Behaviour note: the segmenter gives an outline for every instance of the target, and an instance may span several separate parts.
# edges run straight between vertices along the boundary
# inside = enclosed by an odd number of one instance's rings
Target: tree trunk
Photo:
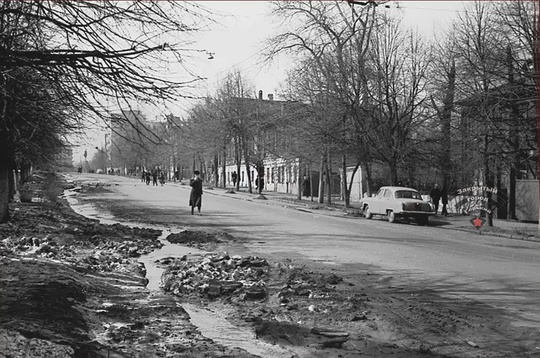
[[[342,156],[342,171],[343,171],[342,175],[342,179],[344,194],[345,208],[350,208],[350,190],[348,186],[347,177],[347,163],[346,156],[344,153]],[[352,180],[351,178],[351,182],[352,184]]]
[[[235,190],[239,191],[241,176],[241,159],[242,157],[240,149],[239,140],[236,136],[235,138],[235,149],[237,174],[237,178]]]
[[[536,91],[537,94],[535,103],[536,119],[536,134],[537,148],[540,148],[540,96],[537,95],[540,90],[540,76],[534,76]],[[540,73],[540,47],[536,43],[534,47],[533,55],[534,69],[534,73],[536,74]],[[535,22],[534,26],[537,30],[540,26],[540,18],[539,14],[540,10],[536,2],[534,8]],[[537,154],[537,175],[539,186],[539,194],[540,192],[540,155]],[[538,233],[540,236],[540,220],[539,221],[538,228]],[[539,220],[540,219],[540,206],[539,204]],[[540,197],[536,199],[538,199],[540,203]]]
[[[368,163],[364,163],[364,168],[363,172],[365,173],[366,187],[366,191],[367,197],[371,197],[371,188],[372,184],[371,171],[370,164]],[[363,192],[362,195],[363,197]]]
[[[310,201],[314,202],[313,201],[313,172],[311,168],[311,164],[308,164],[308,169],[309,187]]]
[[[219,162],[218,153],[215,153],[214,156],[214,163],[213,167],[214,171],[214,184],[213,182],[214,187],[219,187]]]
[[[515,103],[515,101],[512,97],[511,102],[511,112],[512,116],[510,120],[509,141],[514,153],[510,161],[508,201],[508,218],[515,219],[516,215],[515,211],[516,207],[516,186],[517,170],[519,163],[519,139],[517,135],[517,130],[514,124],[518,119],[519,115],[519,111]],[[507,47],[507,55],[506,62],[508,73],[508,82],[511,88],[515,85],[514,76],[514,71],[512,57],[512,50],[510,44]]]
[[[492,178],[488,153],[489,142],[488,137],[486,134],[484,144],[484,152],[487,154],[484,154],[484,181],[485,185],[489,188],[493,188],[494,184]],[[493,206],[492,193],[489,189],[486,194],[487,198],[487,208],[488,226],[493,227],[493,214],[491,210]]]
[[[398,184],[398,176],[397,163],[394,161],[393,161],[389,163],[391,185],[395,185],[394,186]]]
[[[0,223],[4,223],[9,221],[9,199],[10,201],[9,194],[10,191],[9,186],[9,176],[11,171],[8,166],[0,160]]]
[[[242,148],[243,146],[244,156],[244,160],[245,164],[247,181],[248,185],[248,191],[250,194],[253,193],[252,188],[251,172],[250,167],[250,160],[248,152],[247,143],[243,143]]]
[[[332,175],[331,156],[330,149],[328,149],[327,155],[326,166],[326,170],[327,176],[326,180],[327,184],[327,202],[330,206],[332,203]]]
[[[357,163],[354,168],[352,172],[351,179],[349,183],[348,194],[349,192],[348,198],[349,196],[349,201],[347,204],[346,202],[346,207],[348,207],[350,206],[350,194],[352,190],[352,186],[354,182],[354,178],[357,172],[359,167],[360,167],[360,163]],[[361,191],[360,193],[360,197],[362,197],[363,193]]]
[[[226,172],[226,159],[227,157],[226,152],[226,148],[223,149],[222,158],[222,165],[221,172],[222,184],[222,188],[225,189],[226,187],[226,179],[227,181]]]
[[[324,154],[321,155],[320,169],[319,184],[318,203],[324,203],[324,193],[325,175],[326,177],[325,170],[325,160],[326,158]]]
[[[448,85],[443,104],[442,119],[442,146],[441,167],[443,182],[443,187],[448,187],[452,170],[451,155],[451,124],[452,114],[454,107],[455,85],[456,74],[455,61],[452,61],[451,67],[448,76]]]
[[[302,168],[302,163],[301,159],[298,159],[297,168],[297,185],[298,191],[297,196],[297,200],[301,200],[302,198],[303,180],[302,171],[301,166]]]

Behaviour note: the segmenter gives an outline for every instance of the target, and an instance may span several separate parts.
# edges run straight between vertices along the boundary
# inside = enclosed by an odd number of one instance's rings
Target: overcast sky
[[[215,26],[213,30],[202,34],[198,38],[200,47],[212,52],[214,59],[208,60],[201,64],[199,71],[201,75],[208,78],[207,85],[212,95],[220,78],[236,67],[247,73],[257,90],[263,90],[264,94],[275,93],[280,81],[284,81],[284,73],[288,66],[286,59],[279,59],[269,68],[265,67],[261,70],[258,54],[264,46],[264,41],[271,36],[279,32],[269,15],[271,4],[265,1],[209,1],[200,3],[224,16],[219,17],[220,24]],[[435,33],[448,27],[458,10],[462,10],[465,2],[455,1],[403,1],[401,2],[389,2],[390,9],[382,7],[378,9],[396,14],[403,13],[405,25],[416,29],[426,37],[432,38]]]
[[[197,95],[213,95],[224,76],[236,68],[247,75],[257,91],[262,89],[265,99],[270,92],[276,95],[279,85],[285,78],[285,72],[289,66],[288,61],[282,57],[269,66],[261,67],[259,54],[264,45],[266,39],[279,32],[270,16],[271,4],[266,1],[200,1],[201,5],[213,11],[216,15],[217,23],[211,28],[196,35],[194,47],[201,50],[200,57],[190,66],[196,74],[208,80],[201,82]],[[380,11],[386,11],[396,14],[403,14],[405,24],[415,29],[428,38],[433,38],[436,33],[446,30],[458,13],[463,10],[466,1],[407,1],[395,2],[387,2],[390,8],[379,7]],[[75,150],[75,161],[79,160],[85,148],[89,148],[89,159],[94,147],[102,145],[102,134],[95,134]],[[194,102],[186,101],[179,101],[177,106],[168,107],[164,112],[184,116],[186,109]],[[139,108],[148,115],[152,121],[161,115],[157,111],[143,107]],[[212,54],[213,59],[208,59],[208,52]]]

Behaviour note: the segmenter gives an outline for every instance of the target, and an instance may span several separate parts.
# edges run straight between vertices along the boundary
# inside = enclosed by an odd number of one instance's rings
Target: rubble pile
[[[163,259],[170,263],[162,276],[162,286],[164,290],[177,295],[184,295],[197,294],[213,298],[230,295],[238,296],[244,300],[264,300],[267,296],[267,291],[264,279],[268,276],[269,268],[268,262],[264,259],[254,256],[243,257],[239,255],[231,256],[227,255],[209,254],[196,261],[189,261],[186,255],[179,259]]]
[[[0,255],[8,257],[21,256],[31,258],[40,258],[61,261],[89,270],[103,272],[130,272],[134,266],[138,266],[135,258],[164,246],[158,239],[162,231],[146,228],[128,227],[120,224],[108,225],[102,225],[96,220],[83,218],[64,208],[62,216],[53,210],[45,210],[41,207],[30,204],[19,203],[20,207],[16,207],[11,221],[0,228]]]
[[[293,304],[294,298],[303,297],[311,299],[323,299],[329,297],[328,292],[332,292],[335,291],[335,285],[344,280],[333,273],[329,275],[323,274],[316,274],[312,272],[306,272],[302,268],[290,266],[286,283],[279,291],[277,295],[279,302],[283,305]]]

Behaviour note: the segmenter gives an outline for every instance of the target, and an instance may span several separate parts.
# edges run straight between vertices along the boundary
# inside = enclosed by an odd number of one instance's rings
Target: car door
[[[384,194],[387,190],[385,188],[381,188],[374,199],[372,204],[373,204],[370,208],[371,212],[375,214],[378,214],[385,213],[384,205]]]
[[[381,214],[386,214],[388,209],[392,210],[393,202],[393,191],[389,190],[390,189],[385,189],[385,192],[383,193],[383,197],[381,202],[383,203],[383,206]]]

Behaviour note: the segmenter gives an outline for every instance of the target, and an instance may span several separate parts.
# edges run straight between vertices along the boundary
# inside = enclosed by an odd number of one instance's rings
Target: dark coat
[[[436,188],[433,188],[430,192],[430,197],[432,198],[433,202],[437,202],[438,203],[441,197],[441,193],[440,189]]]
[[[190,182],[190,186],[192,187],[190,195],[189,206],[196,207],[200,208],[202,204],[202,196],[203,192],[202,185],[202,180],[200,179],[191,179]]]
[[[448,204],[448,191],[446,187],[447,186],[444,186],[441,191],[441,200],[442,204]]]

